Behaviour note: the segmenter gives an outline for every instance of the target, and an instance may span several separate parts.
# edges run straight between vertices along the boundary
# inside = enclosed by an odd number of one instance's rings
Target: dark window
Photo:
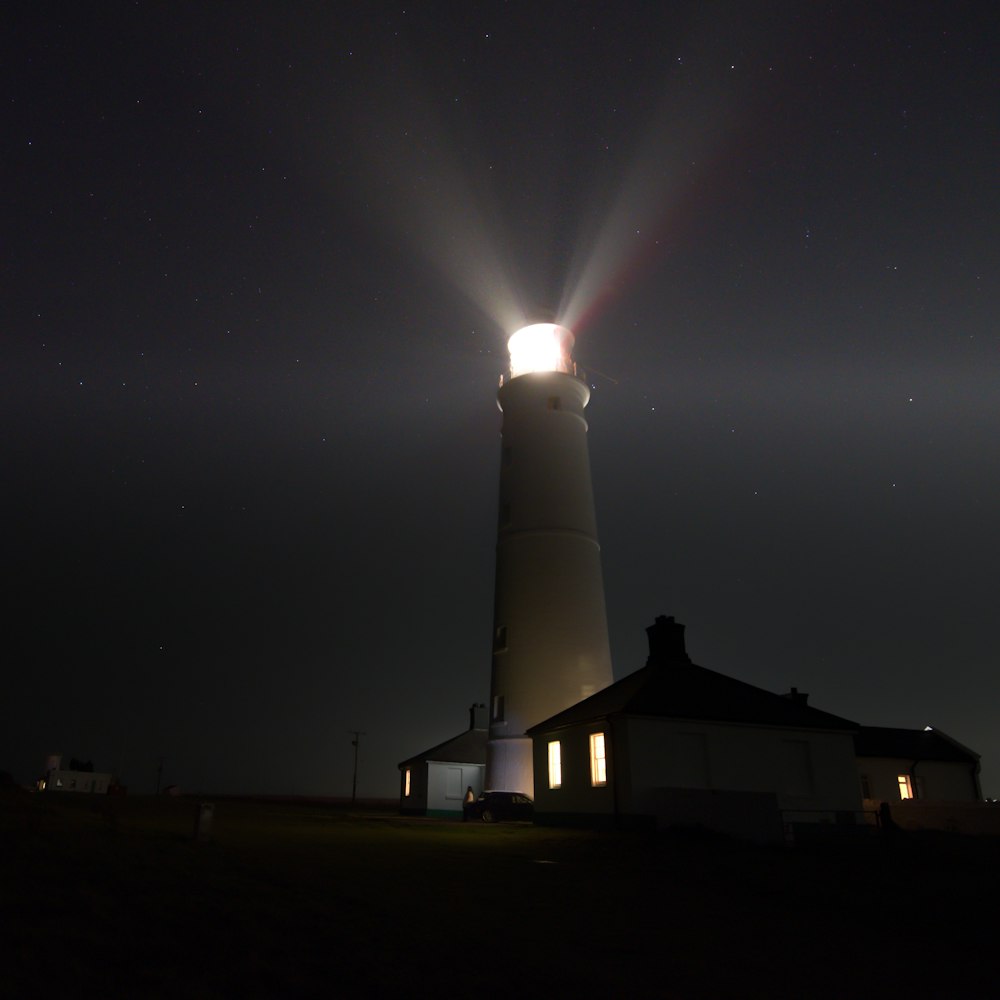
[[[493,699],[493,721],[498,722],[502,722],[504,719],[504,697],[501,695],[495,695]]]
[[[510,504],[504,503],[500,505],[499,524],[501,527],[509,525],[511,522],[511,509]]]
[[[547,401],[547,409],[552,410],[558,410],[561,408],[560,403],[560,397],[549,397]]]
[[[507,625],[500,625],[495,628],[494,641],[494,652],[506,650],[507,646]]]
[[[509,467],[512,463],[512,446],[504,446],[502,449],[502,465],[505,467]]]

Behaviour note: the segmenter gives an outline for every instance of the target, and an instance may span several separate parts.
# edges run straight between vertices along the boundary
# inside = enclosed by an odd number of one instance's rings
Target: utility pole
[[[367,734],[361,731],[349,731],[353,737],[352,744],[354,748],[354,762],[351,807],[354,808],[356,801],[358,766],[358,761],[360,738]]]

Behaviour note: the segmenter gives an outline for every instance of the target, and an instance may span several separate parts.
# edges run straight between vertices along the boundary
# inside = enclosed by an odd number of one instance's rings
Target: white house
[[[483,789],[488,737],[486,705],[475,704],[470,707],[470,725],[468,730],[452,738],[400,763],[400,810],[402,814],[438,817],[457,817],[462,815],[462,804],[469,788],[477,799]]]
[[[51,792],[71,792],[93,794],[107,794],[112,780],[112,774],[99,772],[54,769],[48,772],[41,784],[43,790]]]
[[[650,654],[645,667],[532,728],[536,821],[553,823],[628,824],[700,826],[764,842],[781,840],[799,823],[853,824],[860,821],[862,806],[853,738],[858,724],[808,706],[805,694],[778,695],[693,664],[686,653],[682,625],[661,615],[648,630]]]
[[[983,801],[979,780],[979,755],[940,730],[930,727],[920,730],[877,727],[861,727],[855,737],[858,771],[866,809],[878,812],[880,824],[910,830],[939,830],[969,834],[1000,835],[1000,803]]]
[[[964,802],[981,800],[979,755],[961,744],[940,730],[928,727],[923,730],[861,726],[855,737],[858,770],[864,799],[873,803],[918,800]]]

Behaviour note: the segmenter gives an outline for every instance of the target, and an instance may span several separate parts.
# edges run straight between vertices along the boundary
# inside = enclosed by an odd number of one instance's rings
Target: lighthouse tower
[[[485,787],[533,794],[531,740],[525,730],[612,683],[612,675],[600,557],[588,453],[585,408],[591,396],[588,386],[577,374],[571,355],[574,337],[567,328],[543,322],[522,328],[508,340],[512,368],[497,394],[503,416],[490,714]]]

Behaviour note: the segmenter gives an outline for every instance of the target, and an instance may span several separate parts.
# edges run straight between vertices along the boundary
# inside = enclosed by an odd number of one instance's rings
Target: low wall
[[[1000,835],[1000,802],[936,802],[912,799],[888,804],[892,822],[902,829],[911,830],[935,830],[976,835]]]

